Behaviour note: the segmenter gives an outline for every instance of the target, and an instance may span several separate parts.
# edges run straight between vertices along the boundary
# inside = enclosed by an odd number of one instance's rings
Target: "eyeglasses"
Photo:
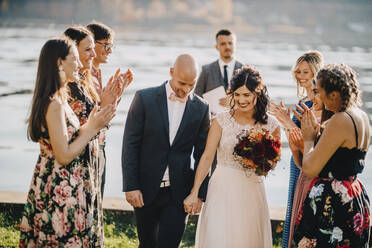
[[[104,46],[104,50],[107,51],[114,48],[114,44],[110,43],[105,43],[97,41],[94,43],[97,43]]]

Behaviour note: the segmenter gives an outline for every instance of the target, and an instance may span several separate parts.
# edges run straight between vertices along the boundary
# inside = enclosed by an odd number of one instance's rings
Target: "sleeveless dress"
[[[103,170],[101,186],[101,195],[103,199],[106,179],[106,160],[107,162],[105,149],[106,145],[106,133],[108,130],[110,126],[110,124],[108,124],[105,128],[100,131],[99,140],[100,149],[99,150],[99,155],[101,163],[101,167],[105,168]],[[103,87],[102,80],[102,76],[101,69],[97,69],[93,67],[91,68],[91,72],[92,80],[95,86],[94,88],[95,88],[98,94],[101,94]]]
[[[293,235],[294,222],[293,218],[296,218],[303,201],[304,200],[302,194],[305,188],[308,188],[310,181],[296,165],[293,159],[293,156],[291,156],[290,165],[290,172],[288,192],[286,215],[283,228],[282,243],[282,247],[285,248],[292,246],[290,241]],[[312,108],[313,103],[311,100],[305,101],[302,98],[298,103],[299,106],[302,101],[308,108]],[[299,120],[293,115],[292,119],[295,124],[301,129],[301,124]]]
[[[40,147],[40,154],[33,174],[31,183],[20,226],[20,247],[99,247],[103,246],[103,215],[102,208],[97,206],[100,198],[99,191],[97,188],[97,164],[94,158],[95,154],[93,150],[86,150],[87,146],[75,159],[65,166],[59,164],[55,159],[49,137],[48,130],[43,130],[41,137],[39,141]],[[76,116],[66,102],[64,108],[68,133],[69,143],[73,142],[79,134],[80,125]]]
[[[216,118],[222,129],[222,134],[217,152],[217,166],[209,182],[207,198],[199,218],[196,237],[196,248],[242,248],[259,247],[261,248],[272,247],[272,239],[271,226],[268,206],[266,198],[264,185],[262,177],[258,176],[252,171],[248,170],[244,170],[238,162],[234,160],[233,153],[233,149],[238,141],[237,136],[243,129],[251,129],[252,125],[239,125],[228,112],[224,112],[217,115]],[[268,123],[261,126],[273,132],[278,125],[277,121],[273,117],[269,116]]]
[[[350,114],[346,112],[353,121],[355,131],[356,141],[356,147],[351,149],[344,147],[339,147],[329,160],[317,177],[312,180],[309,191],[304,202],[295,224],[294,241],[296,247],[359,247],[369,247],[370,223],[370,205],[368,196],[361,182],[357,179],[357,175],[363,171],[366,151],[358,148],[358,132],[354,120]]]
[[[70,92],[71,97],[68,101],[70,106],[79,119],[80,125],[84,125],[87,121],[90,113],[95,105],[91,98],[87,96],[80,82],[69,82],[68,85]],[[100,149],[96,150],[97,153],[94,158],[98,160],[99,164],[98,171],[99,175],[99,179],[101,186],[100,195],[101,193],[101,203],[103,200],[103,194],[104,188],[106,156],[105,155],[105,144],[106,132],[109,127],[108,124],[105,128],[100,130],[100,131],[92,140],[88,145],[95,147],[97,141]],[[84,74],[80,76],[84,78]]]

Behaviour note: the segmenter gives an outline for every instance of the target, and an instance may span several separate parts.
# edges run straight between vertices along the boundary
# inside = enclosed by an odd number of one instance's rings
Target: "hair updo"
[[[258,122],[262,124],[266,124],[268,117],[267,112],[267,108],[269,101],[269,97],[267,93],[267,87],[263,84],[262,79],[260,73],[257,69],[252,66],[248,65],[244,65],[244,66],[234,72],[234,76],[233,76],[229,90],[228,95],[232,95],[240,87],[245,86],[255,95],[257,100],[256,104],[254,108],[255,112],[253,116],[256,124]],[[235,103],[233,95],[230,103],[232,113],[234,113]]]
[[[328,64],[319,71],[317,75],[317,80],[319,80],[321,86],[326,92],[328,94],[334,91],[339,92],[342,100],[340,111],[345,111],[349,107],[354,104],[360,107],[361,103],[360,96],[359,84],[356,78],[356,72],[352,68],[347,65],[343,64]]]

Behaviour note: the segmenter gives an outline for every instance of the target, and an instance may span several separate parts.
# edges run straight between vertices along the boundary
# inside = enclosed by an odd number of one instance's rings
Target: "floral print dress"
[[[295,223],[294,242],[295,247],[332,247],[337,248],[364,247],[369,248],[370,222],[370,205],[368,196],[361,182],[357,178],[357,174],[361,173],[364,167],[364,159],[367,152],[356,147],[352,149],[340,147],[333,155],[324,167],[318,176],[312,180],[308,193]],[[358,133],[353,118],[349,114],[354,124],[357,147],[358,145]]]
[[[290,239],[293,235],[293,222],[292,218],[297,215],[297,211],[299,203],[295,197],[296,189],[302,185],[298,186],[298,182],[300,177],[300,184],[302,183],[303,175],[300,176],[303,172],[297,167],[293,159],[293,156],[291,156],[290,165],[290,171],[288,191],[287,206],[286,211],[286,215],[284,223],[282,239],[282,247],[285,248],[290,247],[291,243]],[[310,99],[306,101],[306,97],[297,102],[300,107],[302,101],[308,108],[312,108],[313,103]],[[301,124],[299,120],[293,115],[292,119],[294,123],[295,123],[297,127],[301,128]]]
[[[70,92],[71,97],[68,102],[69,102],[70,106],[77,116],[79,120],[81,125],[86,123],[89,115],[95,105],[91,98],[87,96],[87,94],[81,84],[81,82],[70,82],[68,85]],[[99,145],[98,153],[99,169],[100,178],[101,184],[101,196],[103,199],[103,195],[105,180],[106,156],[105,152],[106,140],[106,133],[110,126],[110,124],[107,124],[106,127],[99,132],[96,137],[98,141]],[[81,75],[83,81],[85,79],[86,75]]]
[[[33,174],[30,188],[25,206],[23,215],[20,226],[20,247],[98,247],[103,246],[103,234],[102,225],[103,218],[99,192],[97,189],[97,163],[95,159],[95,153],[91,146],[87,146],[82,153],[67,165],[63,166],[58,163],[54,156],[47,128],[45,128],[39,141],[40,147],[40,154]],[[68,132],[69,143],[73,142],[79,134],[79,121],[67,103],[64,104],[65,115]]]

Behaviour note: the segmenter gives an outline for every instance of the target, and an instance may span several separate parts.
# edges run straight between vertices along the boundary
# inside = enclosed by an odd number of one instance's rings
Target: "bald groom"
[[[191,92],[195,85],[198,74],[198,66],[194,58],[186,53],[178,57],[170,71],[170,79],[157,87],[149,88],[137,91],[130,107],[127,118],[125,127],[122,150],[123,191],[125,192],[127,201],[134,207],[138,233],[141,248],[174,248],[179,247],[185,227],[187,213],[184,210],[183,201],[190,192],[193,184],[195,172],[201,156],[204,150],[210,123],[209,114],[209,108],[205,101]],[[199,190],[199,204],[201,205],[206,196],[208,177]],[[195,160],[194,169],[192,169],[190,160],[192,151]]]

